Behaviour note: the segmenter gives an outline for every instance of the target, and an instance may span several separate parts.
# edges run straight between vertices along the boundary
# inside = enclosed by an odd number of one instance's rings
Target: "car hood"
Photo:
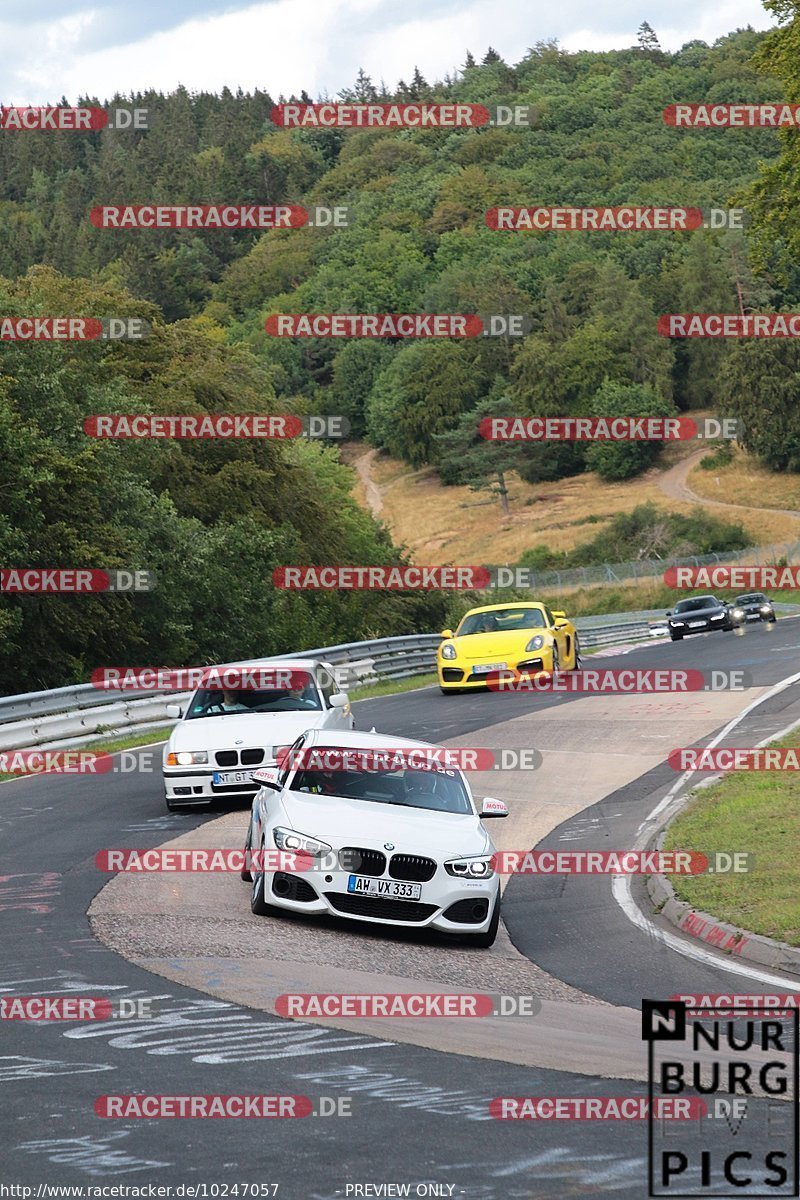
[[[381,849],[386,842],[393,843],[396,851],[417,854],[427,853],[438,858],[488,853],[494,848],[478,817],[473,814],[451,814],[394,805],[284,791],[281,800],[287,821],[296,831],[328,842],[335,848],[351,845]]]
[[[499,660],[522,653],[530,640],[537,635],[545,635],[549,632],[541,627],[522,630],[499,632],[490,632],[454,638],[458,655],[467,660],[477,660],[490,658]]]
[[[310,711],[306,713],[295,712],[289,713],[230,715],[200,718],[179,723],[173,731],[169,740],[169,748],[175,752],[200,749],[213,750],[233,748],[239,740],[244,747],[267,747],[290,744],[307,729],[316,727],[324,716],[323,712]]]

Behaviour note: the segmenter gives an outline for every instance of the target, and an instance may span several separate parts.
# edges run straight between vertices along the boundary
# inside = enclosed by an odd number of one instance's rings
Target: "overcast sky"
[[[354,80],[359,66],[392,88],[399,78],[408,78],[416,64],[430,81],[462,65],[467,47],[479,58],[490,44],[509,62],[516,63],[533,43],[555,36],[567,50],[625,47],[634,43],[638,26],[646,19],[654,28],[664,49],[674,50],[693,38],[711,41],[740,27],[768,28],[773,22],[757,0],[619,0],[599,6],[595,0],[563,0],[558,4],[536,0],[287,0],[247,3],[236,0],[36,0],[0,0],[0,103],[38,104],[91,94],[101,98],[151,87],[167,91],[181,83],[193,91],[262,87],[276,97],[306,90],[314,96],[335,94]]]

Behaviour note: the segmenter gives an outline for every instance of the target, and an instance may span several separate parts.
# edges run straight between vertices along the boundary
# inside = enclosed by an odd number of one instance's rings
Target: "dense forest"
[[[794,345],[667,340],[655,330],[661,312],[785,310],[800,306],[797,134],[755,129],[685,130],[665,125],[661,110],[675,102],[800,100],[800,60],[795,3],[769,0],[780,27],[766,36],[742,29],[710,46],[695,41],[670,55],[647,28],[629,51],[565,53],[556,43],[538,43],[513,67],[490,49],[479,62],[470,53],[456,77],[429,84],[416,70],[390,93],[362,73],[341,100],[430,100],[531,106],[530,128],[288,130],[272,124],[269,93],[145,93],[110,101],[149,110],[148,131],[0,133],[0,291],[3,315],[139,316],[150,322],[151,335],[139,343],[4,343],[0,352],[0,562],[9,565],[142,567],[156,572],[161,586],[149,596],[5,597],[0,602],[0,689],[10,692],[80,680],[101,663],[215,661],[435,626],[443,611],[443,597],[333,593],[290,596],[271,587],[272,568],[287,562],[402,562],[385,530],[356,506],[335,446],[309,442],[100,442],[83,435],[83,419],[94,413],[272,412],[344,414],[355,434],[415,465],[433,463],[445,482],[458,482],[465,429],[489,411],[544,415],[664,414],[707,407],[743,417],[745,443],[773,466],[800,470],[799,357]],[[511,233],[488,228],[485,210],[500,204],[626,204],[746,208],[755,222],[749,232]],[[269,314],[306,312],[524,313],[531,325],[525,337],[425,340],[279,339],[264,331]],[[348,205],[349,227],[248,231],[101,230],[88,217],[96,205],[151,203]],[[650,450],[563,444],[507,449],[513,468],[531,482],[593,469],[619,479],[651,464]]]

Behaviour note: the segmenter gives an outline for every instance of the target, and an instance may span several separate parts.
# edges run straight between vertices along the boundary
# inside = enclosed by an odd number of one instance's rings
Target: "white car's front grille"
[[[214,751],[214,760],[216,765],[220,767],[232,767],[243,766],[256,767],[264,761],[266,752],[263,748],[250,748]]]

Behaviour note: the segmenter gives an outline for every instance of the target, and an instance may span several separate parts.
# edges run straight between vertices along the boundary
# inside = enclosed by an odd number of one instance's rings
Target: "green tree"
[[[586,452],[586,465],[604,479],[613,481],[630,478],[641,473],[656,463],[662,451],[662,443],[658,441],[631,440],[627,441],[596,441],[591,443]],[[590,407],[590,415],[597,417],[674,417],[678,414],[675,406],[646,385],[638,384],[623,384],[606,380],[593,398]]]

